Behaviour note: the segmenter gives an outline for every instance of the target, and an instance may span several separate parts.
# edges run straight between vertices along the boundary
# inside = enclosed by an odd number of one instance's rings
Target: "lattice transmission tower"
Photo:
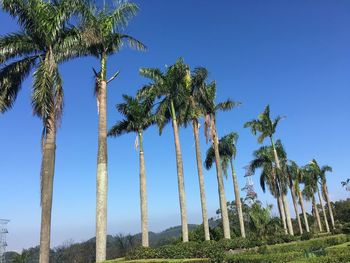
[[[257,197],[257,193],[255,192],[252,177],[253,174],[251,170],[250,165],[248,165],[244,167],[246,171],[244,178],[245,176],[246,178],[246,184],[244,188],[242,188],[246,193],[246,195],[245,200],[250,204],[251,204],[255,201]]]
[[[6,236],[8,232],[7,227],[6,227],[9,220],[4,219],[0,219],[0,263],[5,263],[5,255],[7,244],[6,240]]]

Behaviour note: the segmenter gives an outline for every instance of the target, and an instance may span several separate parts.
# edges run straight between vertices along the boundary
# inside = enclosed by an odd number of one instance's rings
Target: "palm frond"
[[[123,120],[116,123],[116,124],[112,126],[113,127],[109,130],[107,135],[111,137],[116,137],[124,134],[130,132],[129,123],[129,121],[125,120]]]
[[[0,112],[4,112],[12,108],[13,104],[17,97],[18,92],[20,89],[23,81],[29,74],[31,70],[34,66],[38,57],[39,56],[31,56],[33,57],[28,57],[18,61],[13,62],[10,64],[0,69]]]
[[[12,59],[19,57],[26,56],[31,56],[35,55],[39,53],[39,47],[36,46],[36,44],[30,36],[22,32],[18,32],[14,33],[11,33],[1,37],[0,40],[0,64]]]
[[[207,150],[206,154],[206,158],[204,163],[204,167],[208,170],[211,169],[212,166],[215,161],[215,152],[213,147],[212,146]]]

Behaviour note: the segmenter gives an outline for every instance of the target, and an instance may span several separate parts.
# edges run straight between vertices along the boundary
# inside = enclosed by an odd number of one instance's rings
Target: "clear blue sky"
[[[287,116],[278,128],[276,137],[282,139],[290,158],[302,165],[315,157],[321,164],[331,165],[335,171],[328,178],[330,194],[333,200],[348,197],[348,193],[341,188],[340,181],[349,177],[350,88],[350,2],[346,0],[246,1],[192,1],[184,0],[173,1],[151,0],[138,2],[142,11],[131,23],[127,32],[143,41],[149,48],[147,52],[141,53],[126,48],[108,60],[109,75],[120,69],[120,76],[108,87],[108,127],[120,118],[113,106],[120,101],[123,93],[133,94],[148,81],[137,75],[140,67],[163,67],[173,63],[181,55],[191,67],[204,66],[210,70],[210,77],[218,82],[218,100],[229,98],[243,102],[242,106],[229,113],[218,115],[218,128],[220,136],[235,130],[240,134],[236,164],[240,187],[245,184],[243,167],[251,160],[253,151],[259,147],[255,139],[247,129],[243,129],[244,122],[255,117],[270,103],[273,117],[279,114]],[[92,57],[73,61],[61,66],[65,91],[65,108],[61,127],[58,133],[56,167],[52,221],[52,245],[56,246],[67,240],[82,241],[95,235],[95,181],[97,138],[97,121],[96,100],[93,96],[93,78],[92,67],[98,67],[98,61]],[[38,244],[40,220],[39,186],[41,121],[32,116],[30,101],[31,77],[25,83],[13,110],[0,116],[0,199],[0,217],[12,219],[9,225],[9,249],[20,249]],[[150,230],[158,231],[170,226],[180,224],[175,161],[172,131],[169,125],[160,138],[155,127],[145,133],[144,143],[148,186]],[[136,232],[140,230],[139,215],[138,155],[134,148],[135,135],[126,135],[121,138],[109,139],[109,179],[108,230],[109,234]],[[200,223],[200,203],[192,129],[180,129],[184,163],[186,195],[189,223]],[[218,203],[215,170],[205,173],[208,208],[210,216],[214,216]],[[5,14],[0,11],[0,35],[16,30],[16,23]],[[262,193],[255,176],[255,186],[260,200],[275,204],[270,195]],[[227,200],[233,200],[232,180],[226,180]],[[208,148],[202,135],[202,153]]]

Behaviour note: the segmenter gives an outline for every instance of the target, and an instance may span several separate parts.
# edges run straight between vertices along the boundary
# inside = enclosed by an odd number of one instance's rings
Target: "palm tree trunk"
[[[198,120],[194,119],[192,123],[193,125],[193,129],[195,141],[196,155],[197,167],[199,183],[200,191],[200,196],[202,213],[202,217],[204,230],[204,234],[205,240],[210,240],[209,224],[208,223],[207,210],[205,192],[204,179],[202,166],[202,162],[200,146],[199,131],[198,124]]]
[[[303,234],[303,230],[300,217],[298,210],[296,194],[295,193],[295,188],[293,184],[290,188],[293,202],[293,206],[294,206],[295,213],[297,220],[299,228],[300,235]]]
[[[284,211],[283,204],[281,197],[278,197],[276,198],[279,212],[280,216],[280,217],[282,224],[285,234],[288,234],[287,226],[286,224],[285,215]]]
[[[283,203],[286,216],[286,220],[288,229],[288,233],[291,235],[294,235],[294,233],[292,225],[291,217],[290,213],[289,204],[287,199],[286,194],[282,194],[282,199]]]
[[[246,236],[244,222],[243,217],[242,206],[240,196],[239,187],[238,185],[236,173],[233,164],[232,160],[231,158],[230,162],[232,173],[233,183],[235,195],[235,200],[238,217],[240,226],[240,228],[241,235],[244,239]]]
[[[324,182],[323,187],[323,191],[325,195],[326,200],[328,207],[330,217],[333,230],[334,228],[335,230],[335,225],[333,213],[332,206],[330,200],[328,191],[327,186]]]
[[[329,226],[326,213],[325,210],[322,199],[318,186],[317,187],[317,191],[319,199],[320,204],[322,211],[325,223],[327,233],[328,232],[330,232]]]
[[[316,218],[317,224],[319,228],[319,231],[322,232],[323,232],[323,228],[321,222],[319,214],[317,207],[316,201],[314,195],[312,197],[312,203],[314,211]]]
[[[215,159],[217,175],[218,187],[220,206],[223,225],[224,238],[229,239],[231,238],[230,231],[229,220],[227,206],[227,202],[226,200],[224,184],[222,174],[221,164],[219,150],[219,144],[215,121],[215,117],[213,114],[211,117],[211,137],[214,150],[215,154]]]
[[[97,162],[96,191],[96,262],[101,262],[106,260],[106,252],[107,230],[107,194],[108,188],[107,161],[107,126],[106,103],[107,96],[106,69],[106,62],[107,60],[106,55],[102,55],[101,60],[101,77],[97,96],[98,102],[98,147]]]
[[[56,133],[55,124],[53,123],[47,131],[46,137],[44,142],[42,163],[41,170],[41,210],[42,208],[41,217],[40,247],[39,263],[49,263],[50,251],[51,222],[52,203],[53,189],[53,184],[55,165],[56,141]]]
[[[302,211],[305,224],[306,231],[309,232],[310,232],[310,230],[307,217],[306,211],[304,205],[304,203],[301,191],[297,191],[298,193],[299,199],[299,203]]]
[[[285,212],[287,225],[289,234],[292,235],[294,235],[290,213],[288,202],[285,194],[283,192],[281,187],[281,191],[282,199],[283,203]],[[281,171],[281,168],[279,160],[275,146],[272,137],[270,137],[272,146],[273,148],[274,156],[277,168]]]
[[[181,216],[182,232],[182,238],[183,242],[188,242],[188,231],[187,218],[186,205],[184,183],[184,179],[183,166],[181,149],[179,137],[178,126],[173,102],[171,102],[171,106],[172,122],[174,136],[176,155],[176,164],[177,168],[178,186],[179,195],[180,209]]]
[[[143,138],[141,130],[138,134],[139,140],[139,144],[140,150],[139,154],[140,176],[140,194],[141,206],[140,204],[141,212],[141,223],[142,241],[142,245],[143,247],[147,247],[149,246],[148,227],[148,216],[147,201],[146,180],[145,163],[144,159],[143,142]]]

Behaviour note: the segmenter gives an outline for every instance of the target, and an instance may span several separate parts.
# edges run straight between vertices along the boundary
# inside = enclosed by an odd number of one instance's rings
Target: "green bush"
[[[295,236],[283,234],[277,234],[279,235],[272,236],[267,238],[267,244],[269,245],[273,245],[278,244],[287,243],[298,240],[299,238]]]
[[[296,252],[292,251],[294,252],[284,253],[269,254],[247,253],[238,254],[227,256],[225,261],[229,263],[270,263],[279,262],[277,263],[289,262],[293,260],[298,258],[303,257],[303,252]]]
[[[344,246],[345,247],[333,248],[327,248],[325,249],[326,255],[324,256],[316,256],[312,258],[303,258],[292,261],[290,262],[297,263],[346,263],[350,262],[350,247]]]
[[[315,235],[311,232],[304,232],[301,236],[301,240],[303,241],[312,239],[314,236]]]
[[[328,236],[320,238],[305,241],[289,243],[284,244],[280,244],[272,246],[268,246],[267,249],[268,253],[285,253],[291,251],[314,251],[319,250],[323,248],[340,244],[347,242],[349,238],[348,237],[347,235],[341,234],[343,235],[332,236]]]
[[[350,223],[346,223],[344,224],[343,225],[341,231],[342,229],[342,233],[346,234],[350,234]]]

